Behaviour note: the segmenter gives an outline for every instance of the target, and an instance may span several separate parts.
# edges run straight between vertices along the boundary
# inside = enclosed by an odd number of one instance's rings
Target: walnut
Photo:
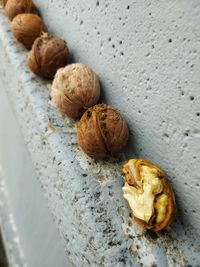
[[[8,0],[0,0],[0,4],[2,7],[6,7],[5,6]]]
[[[55,36],[51,35],[45,32],[42,36],[37,38],[34,43],[28,57],[28,64],[31,70],[36,74],[42,77],[49,79],[53,79],[54,76],[56,72],[59,68],[64,67],[67,63],[69,59],[69,50],[65,42],[59,38]]]
[[[112,154],[115,154],[123,149],[127,143],[129,134],[128,128],[125,120],[120,114],[117,110],[110,106],[105,104],[99,104],[88,109],[83,115],[77,126],[78,136],[78,142],[83,151],[91,157],[97,159],[102,159]]]
[[[37,8],[33,2],[31,1],[33,0],[8,0],[5,7],[5,13],[8,18],[12,21],[14,17],[18,15],[18,14],[27,13],[34,13],[38,14],[39,12]]]
[[[130,159],[123,167],[123,171],[125,178],[125,184],[122,189],[124,198],[127,200],[132,211],[132,216],[136,221],[139,225],[150,230],[157,232],[167,227],[172,221],[175,215],[175,199],[173,191],[171,186],[165,174],[159,167],[148,161],[143,159]]]
[[[42,20],[38,15],[32,14],[18,14],[13,20],[11,24],[11,28],[12,32],[16,39],[24,45],[27,49],[31,49],[32,45],[37,37],[38,37],[43,33],[41,32],[46,32],[48,31],[46,26]]]
[[[52,87],[51,91],[52,101],[59,109],[63,113],[70,117],[75,118],[79,117],[83,111],[92,106],[96,104],[99,98],[100,94],[100,87],[99,83],[98,78],[94,71],[87,66],[83,64],[78,63],[69,65],[64,68],[58,70],[55,76]]]

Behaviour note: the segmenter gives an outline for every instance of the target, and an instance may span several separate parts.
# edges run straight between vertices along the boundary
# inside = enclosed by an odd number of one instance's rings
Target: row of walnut
[[[31,49],[28,55],[28,65],[32,72],[41,77],[48,79],[54,79],[51,90],[52,101],[59,109],[64,114],[74,119],[79,118],[84,113],[77,125],[78,142],[83,151],[95,159],[101,159],[121,151],[125,146],[128,140],[128,128],[124,119],[116,109],[106,104],[97,104],[100,97],[100,86],[98,77],[92,69],[84,64],[77,63],[68,65],[70,56],[69,49],[65,41],[49,33],[47,27],[39,15],[39,12],[35,4],[30,0],[8,0],[5,6],[5,13],[11,21],[11,30],[16,39],[24,45],[27,49]]]
[[[42,78],[49,79],[53,79],[51,90],[51,94],[52,100],[56,107],[64,114],[74,119],[80,118],[77,127],[78,142],[83,151],[92,158],[98,159],[102,159],[120,152],[127,144],[129,133],[126,122],[122,115],[114,108],[106,104],[97,104],[100,97],[100,87],[99,80],[95,72],[89,67],[81,63],[69,64],[70,53],[66,42],[56,36],[49,33],[47,27],[41,18],[39,10],[31,0],[0,0],[1,4],[5,7],[5,13],[11,21],[11,30],[16,39],[27,48],[31,50],[28,55],[28,65],[31,71]],[[125,184],[122,189],[124,198],[127,200],[132,211],[132,216],[138,224],[145,228],[155,231],[159,231],[167,227],[170,223],[175,213],[175,203],[174,194],[165,174],[160,168],[148,161],[140,159],[138,160],[129,160],[123,167],[123,171],[125,180]]]

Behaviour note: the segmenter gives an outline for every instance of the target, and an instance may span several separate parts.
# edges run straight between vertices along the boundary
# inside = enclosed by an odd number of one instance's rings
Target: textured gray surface
[[[199,0],[139,1],[115,1],[95,1],[91,0],[83,1],[78,0],[70,1],[56,0],[40,2],[36,0],[44,18],[51,30],[66,40],[76,61],[86,63],[93,67],[100,76],[103,89],[103,99],[120,109],[128,121],[132,135],[128,156],[136,155],[147,158],[160,165],[167,171],[173,182],[179,204],[182,211],[196,229],[200,230],[200,204],[199,200],[200,188],[199,164],[200,138],[200,96],[199,92],[200,84],[200,4]],[[193,203],[199,203],[198,207]]]
[[[1,235],[0,237],[0,266],[4,267],[8,267],[7,259],[6,256],[5,252],[4,243]]]
[[[88,64],[95,69],[101,78],[104,100],[117,107],[127,118],[132,136],[125,156],[135,156],[148,158],[166,170],[172,181],[176,194],[179,210],[179,220],[167,231],[158,235],[146,234],[128,219],[128,209],[121,192],[122,178],[120,172],[120,166],[125,157],[123,156],[110,162],[94,162],[79,151],[76,141],[75,124],[61,116],[50,103],[48,89],[49,85],[29,73],[26,66],[26,54],[18,43],[17,45],[7,30],[8,24],[1,14],[1,41],[2,57],[8,69],[1,65],[1,74],[6,81],[10,81],[7,91],[15,109],[41,185],[65,244],[66,253],[76,266],[137,266],[141,265],[150,266],[155,263],[159,266],[185,266],[189,264],[194,266],[200,263],[198,252],[200,248],[198,237],[200,215],[199,186],[199,168],[198,161],[200,144],[199,75],[199,25],[200,19],[199,15],[200,7],[199,1],[121,1],[53,1],[37,2],[41,10],[42,14],[50,29],[68,42],[75,60]],[[54,126],[54,131],[50,126],[49,119]],[[183,227],[182,222],[188,224]]]
[[[5,88],[10,84],[8,80],[2,78],[3,71],[0,67],[0,97],[1,101],[0,110],[0,196],[0,224],[6,246],[6,249],[9,261],[9,267],[48,267],[52,266],[65,267],[71,267],[72,266],[66,257],[62,242],[52,216],[47,206],[46,200],[43,194],[31,161],[30,156],[24,143],[18,122],[14,113],[10,102],[7,96]],[[0,52],[0,58],[4,58],[5,55]],[[12,83],[12,86],[17,86]]]

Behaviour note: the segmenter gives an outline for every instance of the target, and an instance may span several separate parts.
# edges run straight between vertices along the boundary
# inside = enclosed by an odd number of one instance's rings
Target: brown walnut
[[[8,18],[12,21],[14,17],[18,15],[18,14],[27,13],[34,13],[39,14],[39,12],[37,8],[33,2],[31,1],[33,0],[8,0],[5,7],[5,13]]]
[[[59,38],[55,36],[51,35],[47,33],[45,33],[41,35],[43,36],[37,38],[34,43],[28,57],[28,64],[31,70],[36,74],[42,77],[49,79],[53,79],[54,76],[56,72],[59,68],[64,67],[67,63],[69,59],[69,50],[65,42]]]
[[[128,128],[125,120],[117,110],[110,106],[105,104],[100,104],[92,107],[87,110],[83,115],[81,119],[77,124],[78,138],[78,142],[83,151],[91,157],[97,159],[102,159],[112,154],[115,154],[123,149],[127,143],[129,134]]]
[[[6,7],[5,6],[8,0],[0,0],[0,4],[2,7]]]
[[[52,87],[51,91],[52,101],[59,109],[62,112],[68,116],[74,118],[76,118],[80,116],[84,110],[96,104],[99,99],[100,93],[100,87],[98,78],[95,72],[87,66],[83,64],[78,63],[69,65],[64,68],[58,70],[55,76]]]
[[[46,26],[42,20],[38,15],[32,14],[18,14],[13,20],[11,24],[11,28],[12,32],[16,39],[24,45],[27,49],[31,49],[32,45],[37,37],[39,37],[43,32],[47,32],[48,31]]]

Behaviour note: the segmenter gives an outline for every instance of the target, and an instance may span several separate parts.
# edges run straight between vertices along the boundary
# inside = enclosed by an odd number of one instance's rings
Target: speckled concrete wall
[[[197,265],[200,261],[198,253],[200,246],[196,232],[200,230],[199,166],[200,144],[200,100],[199,96],[200,74],[200,63],[199,59],[200,47],[200,4],[198,0],[181,1],[113,1],[76,0],[70,1],[54,0],[40,2],[36,1],[49,28],[68,42],[75,61],[89,64],[99,75],[102,87],[102,100],[115,106],[124,114],[129,124],[131,136],[128,148],[118,159],[112,159],[108,162],[95,162],[84,155],[78,148],[75,131],[75,123],[62,117],[51,104],[48,91],[49,85],[32,75],[26,67],[26,52],[15,42],[7,31],[8,23],[1,15],[1,45],[10,70],[5,72],[5,66],[0,66],[5,79],[13,81],[14,87],[10,85],[6,89],[13,105],[41,185],[48,204],[64,242],[67,255],[76,266],[156,266],[176,266]],[[121,193],[121,186],[123,182],[120,171],[120,166],[124,159],[133,156],[148,158],[166,170],[173,183],[179,210],[179,216],[172,228],[161,234],[151,235],[139,229],[129,218],[129,211]],[[50,119],[57,131],[53,133],[47,126]]]
[[[132,136],[127,156],[136,156],[148,158],[159,164],[167,171],[173,182],[179,204],[184,215],[196,229],[200,229],[200,174],[199,164],[200,152],[200,30],[200,0],[188,0],[134,1],[109,1],[103,0],[97,1],[91,0],[85,1],[75,0],[71,1],[54,0],[50,1],[35,1],[42,10],[42,15],[52,31],[66,40],[70,47],[75,61],[88,64],[94,68],[100,77],[103,90],[103,100],[115,106],[123,112],[128,120]]]

